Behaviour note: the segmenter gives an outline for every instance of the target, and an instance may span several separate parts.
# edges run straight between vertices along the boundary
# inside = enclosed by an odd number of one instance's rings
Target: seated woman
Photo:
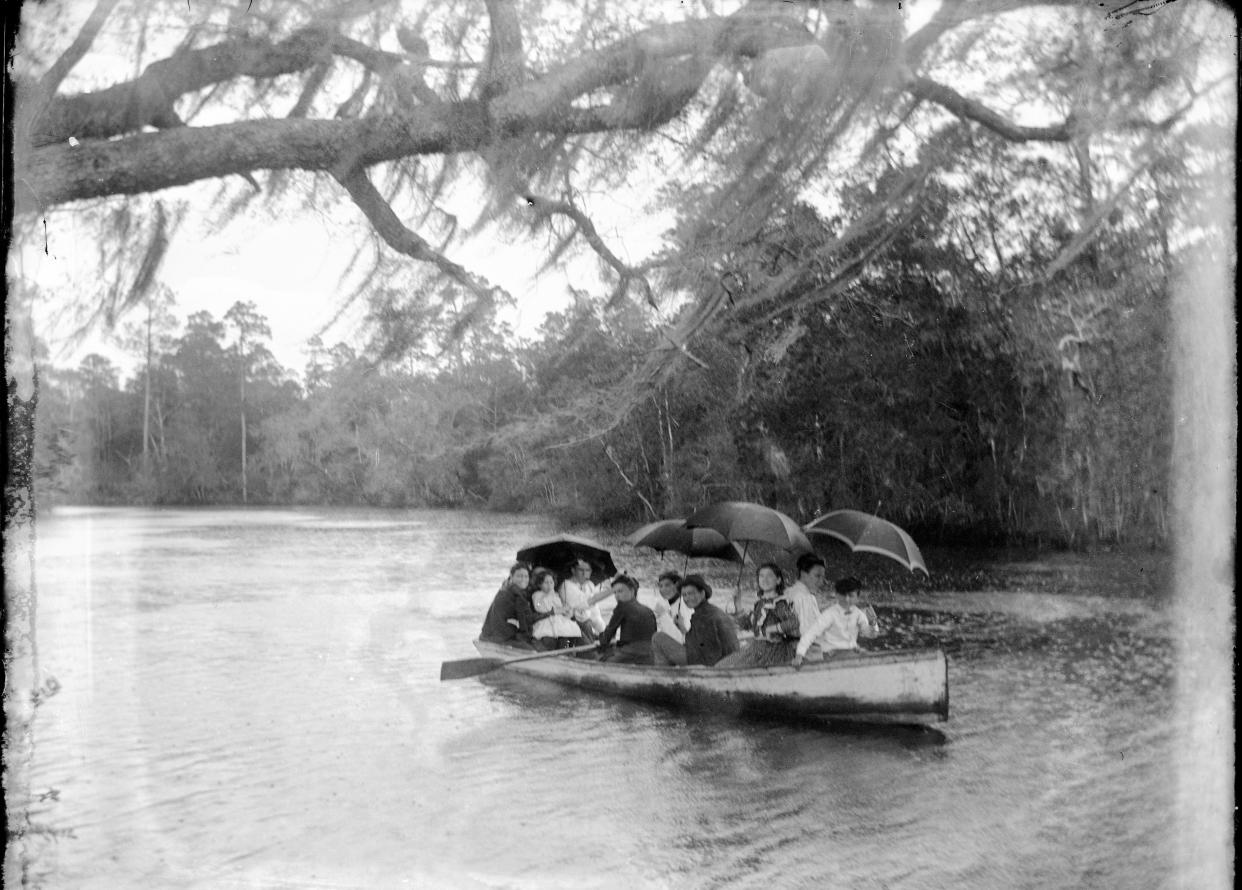
[[[713,590],[701,575],[691,574],[682,581],[680,586],[681,598],[693,612],[685,638],[685,664],[689,666],[697,665],[712,666],[740,649],[733,620],[717,607],[709,603]]]
[[[637,601],[638,582],[626,575],[620,573],[612,581],[611,590],[617,601],[617,605],[599,640],[600,647],[604,652],[602,660],[621,663],[644,664],[653,664],[651,640],[656,631],[656,619],[653,611]],[[618,643],[613,651],[608,649],[615,636]]]
[[[518,562],[511,567],[509,576],[495,596],[486,616],[480,635],[480,640],[509,645],[519,648],[533,649],[532,630],[535,619],[528,597],[529,567],[524,563]]]
[[[540,568],[534,571],[532,599],[531,603],[536,619],[532,629],[532,635],[538,648],[550,649],[571,647],[582,643],[582,631],[572,617],[572,610],[566,606],[557,592],[555,574],[546,569]]]
[[[659,576],[657,584],[659,596],[656,600],[654,610],[657,623],[657,631],[652,640],[654,664],[664,666],[669,665],[686,666],[685,637],[693,610],[689,607],[681,593],[682,576],[675,571],[666,571]]]
[[[753,630],[755,637],[749,644],[718,662],[716,666],[733,668],[771,666],[788,664],[794,656],[799,636],[798,616],[792,605],[784,596],[784,586],[780,568],[774,563],[765,563],[758,568],[756,577],[760,595],[750,615],[741,617],[738,622],[741,627]]]

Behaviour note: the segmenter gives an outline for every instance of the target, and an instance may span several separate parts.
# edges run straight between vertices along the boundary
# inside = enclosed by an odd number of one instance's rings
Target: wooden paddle
[[[517,658],[507,659],[495,657],[483,657],[442,662],[440,678],[441,681],[467,678],[484,674],[508,664],[558,656],[597,649],[597,643],[553,650]]]

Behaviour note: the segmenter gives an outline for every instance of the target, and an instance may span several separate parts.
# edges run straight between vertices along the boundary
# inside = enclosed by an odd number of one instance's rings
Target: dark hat
[[[861,590],[862,586],[861,582],[856,578],[852,576],[848,576],[838,580],[835,584],[835,589],[838,594],[845,594]]]
[[[710,600],[712,593],[712,588],[701,574],[690,574],[681,580],[679,587],[688,586],[692,586],[701,591],[704,595],[705,600]]]

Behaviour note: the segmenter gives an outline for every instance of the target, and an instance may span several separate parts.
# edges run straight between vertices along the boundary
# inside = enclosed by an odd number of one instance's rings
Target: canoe
[[[789,666],[740,668],[664,667],[607,663],[572,655],[527,660],[503,665],[506,670],[588,690],[679,707],[752,714],[843,719],[883,722],[925,722],[930,716],[942,721],[949,718],[947,657],[941,650],[931,649],[837,655],[821,663],[806,663],[799,669]],[[532,653],[475,639],[474,644],[481,656],[509,661]]]

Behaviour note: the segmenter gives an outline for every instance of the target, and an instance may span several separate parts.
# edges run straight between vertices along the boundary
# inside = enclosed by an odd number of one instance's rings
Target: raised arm
[[[607,599],[611,594],[611,589],[606,587],[601,587],[599,590],[588,598],[588,605],[594,605]]]
[[[869,604],[861,610],[865,619],[859,628],[859,636],[865,638],[870,639],[876,637],[879,633],[878,618],[873,608]]]

